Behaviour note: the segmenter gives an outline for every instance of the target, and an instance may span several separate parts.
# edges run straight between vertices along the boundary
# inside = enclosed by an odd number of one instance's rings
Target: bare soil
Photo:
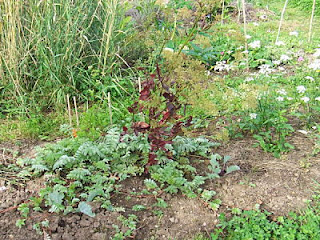
[[[278,159],[258,148],[253,147],[254,140],[249,138],[233,141],[223,145],[218,150],[219,154],[232,156],[232,163],[240,166],[241,170],[208,183],[203,188],[216,191],[222,202],[221,208],[216,212],[211,210],[199,199],[190,199],[181,195],[174,196],[164,193],[160,196],[168,203],[169,207],[163,210],[163,216],[157,216],[150,210],[132,212],[132,206],[138,204],[150,206],[157,202],[153,196],[132,196],[129,192],[143,190],[143,178],[137,177],[125,181],[120,194],[115,195],[111,198],[114,205],[124,207],[125,212],[112,212],[100,209],[98,202],[92,205],[97,217],[91,218],[82,214],[69,214],[65,216],[56,214],[50,214],[46,212],[38,213],[32,213],[26,227],[19,229],[14,225],[19,216],[17,205],[28,200],[32,196],[36,196],[39,190],[44,183],[44,179],[36,179],[26,182],[21,181],[17,184],[9,184],[6,174],[0,176],[0,186],[7,186],[6,190],[0,192],[0,239],[29,240],[37,239],[94,240],[110,239],[115,233],[113,224],[119,225],[122,230],[126,230],[117,219],[120,215],[128,216],[133,213],[138,216],[137,230],[131,239],[191,239],[198,233],[208,233],[212,231],[218,222],[218,214],[232,208],[251,209],[258,208],[272,212],[274,216],[285,215],[290,211],[298,211],[306,206],[305,201],[310,199],[316,185],[314,181],[320,182],[320,162],[319,156],[311,156],[314,144],[306,135],[296,132],[289,141],[295,146],[294,150]],[[34,155],[33,147],[36,143],[24,143],[20,146],[0,144],[0,149],[6,149],[0,158],[2,166],[13,163],[17,156],[11,153],[8,149],[20,151],[19,155],[30,156]],[[32,228],[33,224],[46,219],[50,221],[50,227],[42,230],[42,235],[37,234]],[[205,168],[205,163],[199,163],[199,168]]]

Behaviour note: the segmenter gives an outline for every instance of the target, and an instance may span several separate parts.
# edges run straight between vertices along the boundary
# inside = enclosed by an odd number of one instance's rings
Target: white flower
[[[274,72],[274,68],[273,70],[270,65],[266,64],[264,64],[258,67],[260,69],[259,72],[261,74],[268,75],[273,72]]]
[[[257,115],[256,113],[251,113],[249,114],[250,118],[251,119],[256,119]]]
[[[297,85],[297,89],[296,87],[298,93],[304,93],[306,90],[306,88],[302,85],[298,86]]]
[[[255,22],[253,22],[254,27],[255,26],[259,26],[259,23]]]
[[[281,55],[280,60],[280,61],[285,62],[289,60],[292,60],[290,59],[292,58],[287,55],[283,55],[285,54]]]
[[[310,101],[310,98],[308,97],[303,97],[300,99],[306,103]]]
[[[274,44],[277,46],[284,46],[286,44],[282,41],[278,41]]]
[[[253,38],[249,35],[246,35],[245,37],[246,39],[250,39]]]
[[[285,89],[282,89],[275,91],[279,94],[283,95],[287,95],[287,93]]]
[[[284,101],[284,98],[281,96],[280,96],[275,99],[278,101]]]
[[[0,187],[0,192],[3,192],[7,190],[7,187],[3,186]]]
[[[288,98],[286,99],[290,101],[294,99],[291,97],[286,97]]]
[[[278,66],[278,70],[281,71],[285,71],[285,68],[280,66],[279,68]]]
[[[293,31],[289,33],[290,36],[294,36],[298,37],[299,33],[297,31]]]
[[[248,54],[250,52],[246,50],[241,53],[245,54]]]
[[[223,70],[229,71],[233,69],[233,66],[231,64],[227,64],[226,61],[219,61],[221,62],[217,62],[214,68],[215,71],[225,71]]]
[[[281,61],[279,60],[274,60],[272,63],[276,65],[280,65],[281,63]]]
[[[234,53],[232,52],[234,51],[230,50],[226,52],[229,54]]]
[[[247,77],[244,82],[249,82],[254,80],[254,78],[252,77]]]
[[[320,96],[318,97],[315,98],[316,101],[320,101]]]
[[[310,63],[308,67],[311,69],[316,70],[320,70],[320,59],[318,59],[314,60],[311,64]]]
[[[320,56],[320,48],[317,48],[315,53],[312,55],[316,58]]]
[[[240,46],[235,50],[240,50],[244,49],[244,46]]]
[[[248,45],[248,46],[254,49],[256,48],[260,48],[261,46],[261,42],[258,40],[257,40],[249,44]]]
[[[314,78],[310,76],[306,76],[305,79],[310,80],[312,83],[314,80]]]

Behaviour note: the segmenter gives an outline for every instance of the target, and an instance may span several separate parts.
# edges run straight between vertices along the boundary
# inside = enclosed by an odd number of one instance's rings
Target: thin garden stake
[[[140,77],[138,77],[138,81],[139,93],[142,91],[141,81]]]
[[[286,0],[281,14],[281,18],[280,21],[277,35],[276,42],[277,43],[279,39],[281,28],[284,17],[285,12],[288,2],[288,0]]]
[[[225,4],[225,0],[222,0],[222,7],[221,20],[221,24],[225,23],[223,22],[224,16]]]
[[[66,97],[67,99],[67,105],[68,109],[69,123],[72,128],[72,118],[71,113],[70,100],[69,95],[68,93]]]
[[[109,112],[110,120],[110,124],[113,125],[112,116],[112,110],[111,99],[110,92],[108,92],[108,102]]]
[[[237,4],[238,14],[238,22],[240,22],[241,11],[240,4],[240,0],[237,0]]]
[[[249,70],[248,49],[247,34],[246,18],[245,0],[242,0],[242,9],[243,15],[244,29],[245,41],[245,45],[246,61],[246,69]]]
[[[79,127],[79,119],[77,107],[76,97],[74,96],[73,98],[75,110],[76,117],[77,127]]]
[[[312,31],[312,27],[314,16],[316,1],[317,0],[313,0],[312,12],[310,20],[309,31],[308,38],[308,42],[311,42]]]

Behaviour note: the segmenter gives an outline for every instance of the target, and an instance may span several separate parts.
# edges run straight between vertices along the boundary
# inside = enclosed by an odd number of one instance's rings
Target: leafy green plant
[[[271,239],[315,239],[319,238],[320,234],[319,230],[317,226],[319,223],[319,196],[314,196],[315,204],[311,205],[299,215],[291,212],[288,217],[279,216],[275,220],[270,212],[257,210],[243,211],[236,209],[233,213],[232,217],[228,220],[225,214],[221,214],[219,218],[220,219],[219,228],[211,235],[211,239]]]
[[[130,214],[127,218],[123,216],[119,216],[118,219],[121,223],[123,228],[124,227],[128,229],[127,230],[123,232],[120,230],[119,226],[114,224],[113,227],[115,229],[116,233],[112,238],[114,240],[123,240],[129,237],[132,237],[136,228],[137,222],[137,216],[132,214]]]

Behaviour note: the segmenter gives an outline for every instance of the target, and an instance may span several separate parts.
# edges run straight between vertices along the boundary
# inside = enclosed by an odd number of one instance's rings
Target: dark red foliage
[[[142,83],[142,90],[139,97],[140,102],[135,102],[132,106],[128,108],[129,112],[134,114],[138,112],[148,113],[149,117],[149,120],[153,122],[152,127],[149,123],[143,122],[134,122],[131,127],[136,134],[141,133],[148,134],[148,140],[150,143],[151,148],[148,159],[148,162],[146,166],[145,172],[148,172],[148,167],[157,164],[156,153],[157,151],[162,150],[170,160],[172,157],[172,153],[165,148],[165,144],[172,144],[172,139],[182,133],[182,126],[187,127],[191,125],[192,117],[189,118],[185,123],[180,120],[181,116],[176,113],[181,107],[177,97],[171,92],[169,86],[166,84],[164,79],[161,75],[160,67],[157,64],[156,74],[150,74],[147,80]],[[151,100],[154,93],[159,94],[164,98],[165,108],[164,110],[161,105],[159,106],[151,106],[143,103],[148,100]],[[123,134],[127,134],[128,128],[123,128]],[[169,83],[168,79],[165,80]],[[156,79],[157,76],[158,82]]]

